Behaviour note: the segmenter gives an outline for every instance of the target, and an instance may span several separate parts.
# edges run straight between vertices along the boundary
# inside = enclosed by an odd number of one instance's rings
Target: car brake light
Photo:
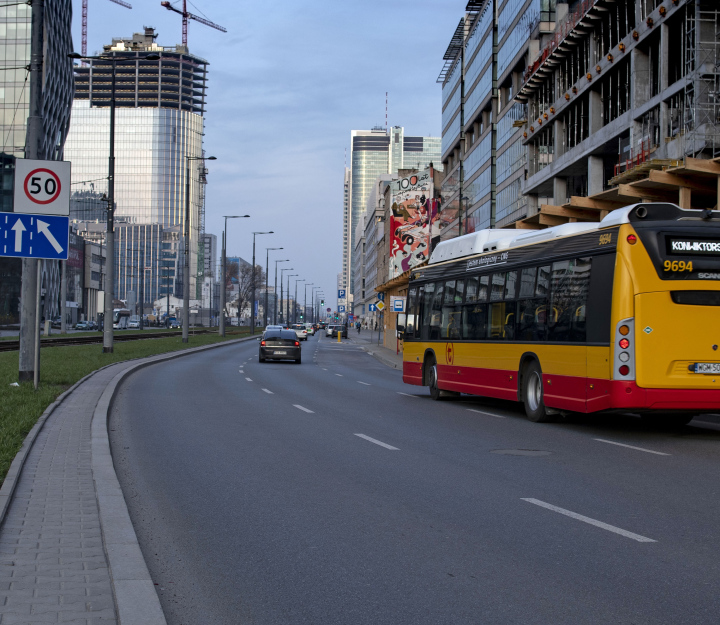
[[[624,338],[619,341],[619,346],[623,349],[627,349],[629,346],[629,340],[625,338]]]
[[[295,341],[295,345],[296,347],[300,345],[299,342],[300,341]]]
[[[261,346],[265,346],[266,344],[265,340],[262,340],[261,342]]]
[[[630,370],[628,366],[627,365],[623,365],[619,367],[619,373],[624,376],[628,375],[628,374]]]

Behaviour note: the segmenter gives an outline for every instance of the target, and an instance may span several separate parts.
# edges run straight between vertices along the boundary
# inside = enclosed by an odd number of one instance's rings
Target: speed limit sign
[[[14,212],[23,213],[55,215],[69,215],[70,184],[71,172],[70,161],[45,161],[26,159],[16,159],[14,183]]]

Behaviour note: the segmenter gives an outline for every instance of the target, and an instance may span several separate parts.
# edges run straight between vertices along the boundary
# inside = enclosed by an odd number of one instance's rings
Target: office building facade
[[[191,54],[184,46],[165,47],[157,45],[153,28],[148,28],[128,39],[116,39],[104,48],[99,59],[75,67],[76,90],[72,110],[73,123],[66,144],[66,157],[73,161],[73,191],[71,199],[71,218],[75,221],[102,220],[109,148],[109,109],[112,86],[112,57],[115,61],[116,124],[115,129],[115,213],[117,220],[133,226],[153,225],[152,234],[158,237],[151,247],[160,247],[165,230],[183,227],[188,204],[189,208],[191,294],[195,294],[200,236],[203,231],[205,169],[202,146],[207,80],[207,61]],[[179,298],[174,279],[157,275],[158,289],[151,295],[166,296],[166,289]],[[130,275],[134,269],[118,267],[116,296],[124,299],[126,279],[120,280],[121,272]],[[161,56],[159,60],[146,60],[149,54]]]
[[[30,62],[31,26],[31,6],[22,3],[0,6],[0,133],[3,143],[0,152],[0,210],[8,212],[13,210],[13,182],[15,158],[24,158],[27,120],[29,113],[29,73],[25,68]],[[42,157],[51,160],[62,160],[65,141],[68,131],[73,90],[73,78],[72,63],[68,56],[73,51],[71,31],[72,5],[71,0],[45,0],[45,56],[43,90],[43,116],[44,134],[41,144]],[[17,323],[19,319],[19,303],[22,272],[20,259],[0,258],[0,319],[7,323]],[[44,305],[44,316],[56,316],[60,309],[60,272],[58,261],[41,261],[43,266],[42,285],[45,290]]]
[[[353,299],[357,294],[354,268],[361,263],[361,249],[352,238],[356,234],[361,216],[365,213],[369,195],[376,180],[380,175],[397,173],[399,169],[414,168],[418,169],[425,168],[431,163],[439,167],[441,141],[439,137],[405,136],[404,128],[396,126],[388,130],[376,127],[371,130],[351,130],[351,165],[348,184],[348,174],[346,170],[344,189],[349,192],[349,206],[345,207],[346,216],[349,210],[349,232],[346,224],[342,235],[349,238],[348,244],[343,246],[343,268],[349,265],[348,278],[348,283]]]

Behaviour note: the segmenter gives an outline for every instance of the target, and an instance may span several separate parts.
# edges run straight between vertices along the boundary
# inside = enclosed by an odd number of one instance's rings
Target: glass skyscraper
[[[72,110],[72,125],[66,144],[65,157],[73,162],[72,175],[71,219],[77,222],[104,219],[109,149],[109,110],[112,75],[111,56],[116,58],[115,213],[118,227],[155,226],[159,227],[128,230],[127,237],[119,237],[116,247],[116,298],[125,299],[129,290],[138,292],[140,281],[137,266],[138,251],[131,246],[142,240],[141,247],[160,251],[160,258],[149,255],[147,265],[153,268],[154,277],[145,279],[145,301],[152,301],[169,293],[178,296],[177,266],[155,274],[160,260],[179,262],[179,256],[162,252],[163,231],[185,225],[187,166],[189,171],[191,297],[196,291],[195,278],[204,215],[202,186],[205,182],[206,169],[201,159],[207,77],[207,61],[190,54],[184,46],[162,47],[155,43],[156,35],[151,27],[129,39],[116,39],[104,48],[100,59],[75,67],[76,90]],[[158,54],[161,60],[146,60],[149,54]],[[146,236],[156,237],[152,243]]]
[[[343,247],[343,267],[350,266],[348,288],[354,289],[354,260],[347,256],[353,254],[355,246],[352,240],[361,216],[365,211],[368,198],[374,182],[382,174],[395,174],[401,169],[424,169],[432,162],[437,169],[443,169],[440,163],[441,151],[441,137],[417,137],[405,136],[403,127],[395,126],[388,131],[378,126],[369,131],[357,130],[351,131],[351,140],[350,201],[345,210],[350,212],[349,227],[344,227],[343,236],[350,239]],[[344,187],[348,190],[347,175]]]
[[[15,157],[24,158],[27,119],[29,114],[30,73],[26,68],[30,63],[31,27],[31,7],[24,3],[0,5],[0,142],[0,211],[13,211],[13,184]],[[73,89],[72,61],[67,56],[73,51],[71,31],[72,9],[71,0],[45,0],[45,54],[43,72],[43,116],[44,134],[42,145],[43,158],[50,160],[61,160],[69,123]],[[18,322],[22,260],[13,258],[0,258],[0,321],[14,323]],[[60,278],[58,261],[41,261],[43,265],[43,287],[45,291],[45,316],[56,316],[59,310]]]

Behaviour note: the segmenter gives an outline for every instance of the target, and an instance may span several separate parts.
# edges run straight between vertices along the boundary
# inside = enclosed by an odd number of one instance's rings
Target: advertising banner
[[[390,253],[389,280],[424,262],[428,257],[430,224],[436,216],[437,206],[433,196],[433,182],[430,168],[405,178],[391,182]]]

